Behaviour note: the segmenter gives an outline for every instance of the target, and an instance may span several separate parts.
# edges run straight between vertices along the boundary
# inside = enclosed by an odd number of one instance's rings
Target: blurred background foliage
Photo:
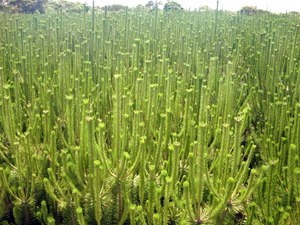
[[[82,13],[85,7],[86,12],[91,11],[92,6],[88,6],[87,3],[76,2],[72,2],[65,0],[55,0],[57,1],[49,0],[0,0],[0,11],[2,11],[6,8],[10,10],[13,13],[44,13],[48,11],[55,11],[61,9],[66,12]],[[271,12],[265,10],[259,9],[255,6],[244,6],[236,12],[233,11],[230,13],[235,14],[239,13],[244,15],[251,16],[257,14],[270,14]],[[163,11],[178,10],[185,10],[180,4],[175,1],[169,1],[164,4],[160,1],[156,3],[159,5],[163,5]],[[95,6],[95,11],[104,11],[106,6],[108,11],[125,11],[126,6],[119,4],[111,4],[103,7]],[[155,8],[155,1],[150,0],[144,5],[140,4],[133,8],[153,11]],[[214,11],[204,4],[203,6],[199,7],[199,11],[207,11],[211,12]],[[300,16],[300,12],[293,11],[288,13],[296,16]]]

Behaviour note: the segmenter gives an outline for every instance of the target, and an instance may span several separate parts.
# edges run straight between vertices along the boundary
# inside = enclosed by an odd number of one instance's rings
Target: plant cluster
[[[168,1],[168,2],[164,4],[164,8],[163,9],[164,11],[179,10],[184,10],[184,8],[178,3],[174,1]]]
[[[112,5],[108,5],[104,7],[102,7],[102,10],[105,10],[105,7],[107,11],[118,11],[122,10],[124,11],[126,10],[126,6],[119,4],[114,4]]]
[[[62,11],[69,13],[83,13],[84,9],[87,13],[88,12],[90,7],[85,6],[83,3],[77,2],[71,2],[64,0],[59,0],[57,1],[49,1],[45,6],[45,8],[47,12],[54,11],[60,11],[58,10],[62,9]]]
[[[0,10],[3,8],[8,8],[14,13],[32,13],[36,12],[43,13],[45,12],[45,8],[44,7],[48,0],[0,0]]]
[[[156,6],[153,12],[125,9],[124,13],[106,11],[75,14],[60,10],[43,14],[12,14],[5,11],[0,13],[0,224],[158,224],[240,224],[297,225],[300,220],[300,88],[300,53],[299,18],[288,14],[279,15],[269,14],[252,16],[233,15],[224,11],[194,11],[172,10],[158,11]]]
[[[239,10],[237,12],[244,15],[252,16],[256,14],[261,14],[259,15],[267,14],[271,14],[270,12],[266,10],[259,9],[258,10],[256,6],[245,6],[243,7]]]
[[[257,6],[245,6],[243,7],[238,11],[242,14],[249,15],[253,15],[257,13]]]
[[[289,14],[300,17],[300,13],[296,11],[290,11]]]

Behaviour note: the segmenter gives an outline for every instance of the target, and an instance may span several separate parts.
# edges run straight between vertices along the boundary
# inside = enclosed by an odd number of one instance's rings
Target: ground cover
[[[66,13],[61,10],[44,14],[11,14],[7,11],[0,13],[0,224],[7,224],[299,224],[300,218],[299,156],[300,152],[300,94],[299,89],[300,75],[299,64],[300,56],[299,17],[288,14],[263,14],[250,16],[230,13],[225,11],[194,11],[174,10],[164,11],[128,8],[119,12],[98,12]]]

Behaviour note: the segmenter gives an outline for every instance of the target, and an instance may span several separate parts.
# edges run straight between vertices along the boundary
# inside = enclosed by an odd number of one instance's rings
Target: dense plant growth
[[[261,14],[270,14],[270,12],[265,10],[259,9],[258,10],[256,6],[246,6],[242,7],[242,8],[238,10],[238,13],[245,15],[252,16],[250,15]]]
[[[45,9],[45,4],[49,1],[47,0],[0,0],[0,10],[6,6],[7,7],[13,12],[16,13],[33,13],[35,12],[44,13]]]
[[[174,1],[168,1],[168,2],[164,4],[164,11],[177,10],[184,10],[184,8],[178,3]]]
[[[124,13],[111,12],[95,13],[93,9],[88,15],[84,9],[81,14],[67,13],[62,10],[45,14],[11,14],[5,11],[0,16],[0,224],[236,224],[300,224],[300,167],[299,163],[300,147],[300,70],[299,65],[300,55],[299,18],[288,14],[280,15],[269,14],[252,16],[232,15],[223,11],[188,11],[174,10],[158,11],[157,6],[153,12],[125,9]]]
[[[71,2],[64,0],[60,0],[56,1],[48,1],[48,2],[45,6],[47,12],[52,11],[57,11],[62,10],[63,12],[72,13],[81,13],[85,10],[87,12],[88,12],[90,7],[88,7],[83,4],[79,2]]]

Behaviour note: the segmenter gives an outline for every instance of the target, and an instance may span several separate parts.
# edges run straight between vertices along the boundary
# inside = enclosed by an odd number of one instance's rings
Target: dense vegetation
[[[79,14],[66,12],[62,9],[44,14],[12,14],[6,10],[0,14],[0,224],[236,224],[299,224],[300,218],[300,103],[300,54],[299,17],[294,15],[258,14],[251,16],[242,14],[233,15],[224,11],[194,11],[174,10],[158,11],[156,5],[153,11],[130,9],[119,12],[84,10]]]
[[[33,12],[44,13],[45,11],[45,5],[47,4],[48,0],[0,0],[0,11],[4,9],[5,8],[9,8],[12,12],[17,13],[35,13]]]

